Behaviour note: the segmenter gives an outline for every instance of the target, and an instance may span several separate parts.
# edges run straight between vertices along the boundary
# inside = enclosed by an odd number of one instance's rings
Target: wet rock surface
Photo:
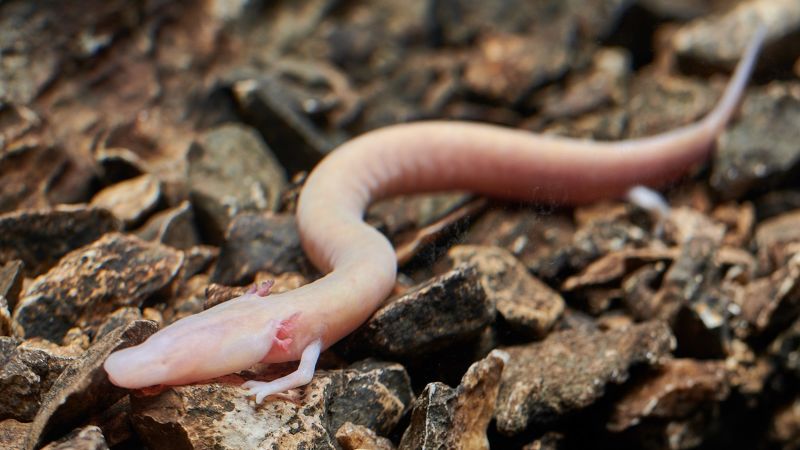
[[[480,2],[466,0],[225,2],[11,1],[0,4],[0,448],[470,448],[579,449],[797,448],[800,442],[800,232],[797,129],[800,92],[800,8],[795,0],[564,0]],[[111,351],[140,342],[157,329],[272,281],[274,294],[297,288],[320,277],[303,254],[293,213],[307,171],[341,142],[380,126],[421,119],[463,119],[504,125],[524,130],[602,140],[647,136],[693,122],[713,108],[747,40],[763,24],[768,42],[739,112],[717,141],[712,159],[665,192],[672,212],[660,219],[618,198],[568,209],[560,204],[530,205],[455,192],[384,200],[369,209],[366,220],[396,244],[400,273],[392,297],[356,332],[323,353],[312,383],[254,404],[239,385],[247,379],[270,380],[293,371],[295,363],[275,364],[192,385],[129,391],[112,386],[101,365]]]

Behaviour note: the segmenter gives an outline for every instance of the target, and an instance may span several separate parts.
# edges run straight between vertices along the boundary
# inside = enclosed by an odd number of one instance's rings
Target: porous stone
[[[390,357],[410,358],[433,353],[454,344],[476,337],[494,318],[496,311],[494,302],[486,296],[476,269],[468,265],[461,265],[448,272],[418,286],[393,300],[375,312],[371,318],[343,341],[342,345],[349,350],[372,352]]]
[[[205,133],[189,150],[188,184],[194,206],[213,224],[212,232],[220,235],[227,229],[231,219],[241,212],[249,211],[276,210],[281,193],[286,183],[285,173],[270,149],[256,131],[244,125],[229,124],[220,126]]]
[[[34,280],[25,290],[18,306],[14,312],[14,319],[22,328],[26,337],[40,336],[58,344],[70,328],[78,326],[85,330],[93,330],[104,321],[106,314],[122,306],[141,306],[142,302],[155,292],[163,288],[174,279],[183,263],[183,253],[159,244],[149,243],[132,236],[112,233],[90,245],[74,251],[62,258],[60,262],[47,273]]]
[[[292,399],[288,393],[269,397],[260,405],[256,405],[239,385],[245,380],[235,375],[220,378],[208,383],[172,387],[155,396],[142,394],[132,397],[133,424],[139,437],[152,449],[190,448],[249,449],[298,448],[336,448],[334,433],[348,422],[375,430],[380,434],[389,433],[397,424],[411,403],[410,380],[402,367],[396,364],[365,361],[345,369],[317,373],[313,380],[302,389],[300,399]],[[270,379],[279,375],[273,372]]]
[[[502,373],[504,366],[508,360],[508,354],[502,351],[494,350],[485,358],[473,364],[464,375],[459,386],[454,389],[442,383],[437,382],[428,384],[415,402],[411,415],[411,423],[404,433],[398,449],[441,448],[488,449],[489,443],[486,432],[493,415]]]
[[[537,337],[544,337],[561,315],[565,307],[563,298],[541,281],[530,275],[525,267],[507,250],[498,247],[456,246],[447,253],[455,266],[465,263],[475,266],[481,278],[481,282],[488,298],[495,302],[498,313],[513,330],[522,334]]]
[[[498,431],[508,435],[519,434],[532,425],[543,425],[553,420],[591,405],[601,397],[609,383],[620,384],[627,380],[630,367],[636,364],[656,364],[668,357],[675,344],[674,338],[665,323],[653,321],[631,326],[627,328],[603,332],[590,329],[567,330],[551,334],[541,342],[503,348],[511,356],[504,371],[497,403],[496,417]]]
[[[0,216],[0,263],[16,260],[23,261],[25,275],[36,275],[47,270],[63,256],[73,250],[93,242],[106,233],[120,229],[122,224],[107,210],[82,206],[60,206],[51,210],[24,210]]]

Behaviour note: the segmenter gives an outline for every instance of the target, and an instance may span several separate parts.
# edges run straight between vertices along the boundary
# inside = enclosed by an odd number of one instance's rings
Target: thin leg
[[[660,236],[663,232],[664,223],[671,213],[671,209],[665,198],[658,192],[644,186],[635,186],[628,191],[626,195],[627,200],[640,208],[644,209],[654,217],[656,223],[654,233],[656,236]]]
[[[260,404],[266,396],[277,394],[296,387],[302,386],[309,383],[313,377],[317,361],[321,350],[322,344],[321,339],[317,339],[308,345],[303,351],[297,370],[285,376],[269,382],[253,381],[248,381],[241,385],[248,390],[248,395],[254,395],[256,403]]]

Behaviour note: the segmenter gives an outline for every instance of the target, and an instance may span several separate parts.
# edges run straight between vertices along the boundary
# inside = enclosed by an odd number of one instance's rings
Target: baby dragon
[[[300,360],[297,371],[269,382],[249,381],[243,385],[259,404],[266,396],[307,384],[312,378],[319,354],[365,322],[389,295],[395,283],[397,266],[393,245],[380,233],[362,221],[365,208],[375,200],[399,194],[448,190],[467,190],[495,197],[576,204],[620,196],[636,185],[660,186],[684,174],[691,166],[706,159],[715,140],[730,119],[742,95],[766,34],[762,29],[751,40],[719,102],[701,121],[655,136],[616,142],[597,142],[542,135],[490,125],[450,121],[430,121],[395,125],[375,130],[344,143],[321,162],[308,177],[298,202],[297,221],[305,253],[326,276],[292,291],[263,297],[264,292],[254,291],[174,323],[151,336],[142,344],[110,354],[104,366],[112,383],[125,388],[188,384],[244,370],[255,364]]]

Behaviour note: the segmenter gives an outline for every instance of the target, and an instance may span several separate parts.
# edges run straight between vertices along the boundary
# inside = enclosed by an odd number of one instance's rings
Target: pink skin
[[[259,403],[266,396],[309,383],[320,351],[344,337],[368,319],[390,293],[396,280],[396,257],[389,240],[361,220],[366,207],[376,199],[399,194],[459,189],[499,197],[574,204],[620,196],[635,185],[659,186],[684,174],[689,167],[706,159],[714,141],[729,120],[740,99],[764,37],[763,29],[753,38],[717,106],[702,121],[653,137],[616,142],[595,142],[540,135],[483,124],[439,121],[396,125],[369,132],[342,145],[319,164],[309,177],[301,194],[296,217],[307,257],[327,276],[295,290],[262,298],[269,290],[261,288],[164,328],[140,345],[111,354],[104,365],[113,384],[127,388],[190,383],[236,372],[260,362],[301,361],[297,372],[270,382],[251,381],[243,384]]]

